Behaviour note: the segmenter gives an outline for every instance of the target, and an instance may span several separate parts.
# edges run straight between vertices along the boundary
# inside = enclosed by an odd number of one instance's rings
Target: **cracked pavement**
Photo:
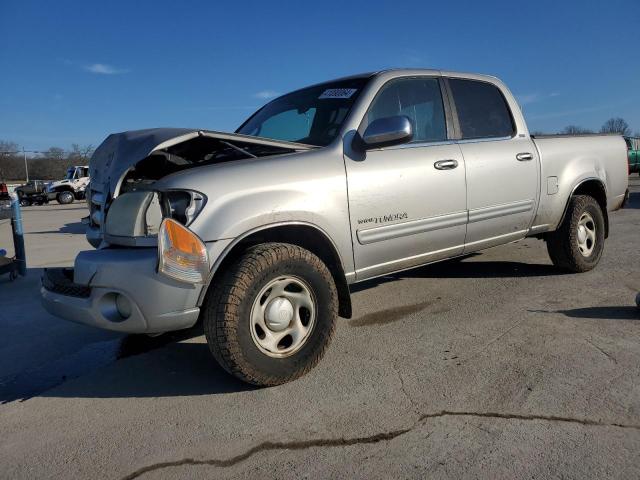
[[[640,289],[640,179],[633,175],[631,206],[611,216],[611,233],[600,265],[591,273],[562,276],[550,264],[543,242],[531,239],[464,258],[382,278],[354,288],[354,320],[340,319],[334,342],[319,366],[297,382],[268,389],[255,389],[239,383],[216,366],[198,329],[165,339],[137,340],[52,319],[37,306],[37,268],[13,286],[0,278],[0,477],[5,478],[328,478],[639,478],[640,466],[640,314],[633,300]],[[49,249],[36,249],[29,266],[38,267],[84,246],[84,238],[70,227],[82,211],[39,212],[33,206],[24,214],[30,243],[42,234],[52,239]],[[49,222],[64,228],[57,235]]]

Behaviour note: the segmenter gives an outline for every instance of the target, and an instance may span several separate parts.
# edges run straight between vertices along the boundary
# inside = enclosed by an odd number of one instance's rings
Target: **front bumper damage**
[[[110,330],[131,333],[157,333],[188,328],[196,324],[199,314],[198,302],[203,286],[174,281],[157,272],[157,248],[138,248],[118,249],[83,250],[76,258],[73,270],[53,269],[45,270],[41,292],[43,305],[49,313],[74,322]]]

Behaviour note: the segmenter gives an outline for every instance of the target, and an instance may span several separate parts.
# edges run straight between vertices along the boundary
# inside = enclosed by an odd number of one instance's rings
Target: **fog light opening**
[[[115,302],[116,304],[116,309],[121,318],[127,320],[131,316],[132,312],[132,307],[131,303],[125,296],[120,294],[116,294]]]
[[[117,323],[125,321],[133,314],[133,307],[131,301],[125,296],[115,292],[109,292],[101,297],[98,306],[103,318],[110,322]]]

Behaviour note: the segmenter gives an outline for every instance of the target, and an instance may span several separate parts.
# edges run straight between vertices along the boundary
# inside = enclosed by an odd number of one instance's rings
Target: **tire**
[[[333,278],[326,266],[316,255],[298,246],[281,243],[266,243],[249,249],[210,287],[203,309],[203,325],[208,344],[214,357],[225,370],[245,382],[260,386],[271,386],[289,382],[309,372],[322,358],[333,336],[338,312],[338,296]],[[293,334],[286,335],[279,342],[271,341],[291,330]]]
[[[25,197],[21,197],[19,201],[21,207],[26,207],[31,205],[31,201],[27,198]]]
[[[563,222],[556,231],[549,234],[546,239],[548,253],[554,265],[566,271],[577,273],[589,271],[597,265],[604,249],[605,231],[604,215],[600,206],[593,197],[585,195],[576,195],[571,198],[569,206]],[[582,232],[579,231],[582,222],[587,222],[582,225]]]
[[[67,191],[62,191],[64,192],[60,192],[56,195],[56,199],[59,204],[69,204],[73,203],[74,199],[74,195],[73,192]]]

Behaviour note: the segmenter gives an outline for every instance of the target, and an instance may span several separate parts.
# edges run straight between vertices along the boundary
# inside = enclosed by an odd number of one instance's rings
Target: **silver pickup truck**
[[[533,236],[546,241],[552,262],[564,271],[583,272],[594,268],[601,257],[609,229],[608,214],[624,205],[627,189],[626,144],[621,136],[531,136],[514,97],[500,80],[489,76],[430,70],[391,70],[343,78],[305,88],[275,99],[257,111],[234,134],[192,129],[153,129],[109,135],[90,161],[90,222],[87,235],[95,250],[80,252],[72,269],[49,269],[43,275],[42,299],[47,311],[62,318],[110,330],[152,334],[191,327],[201,318],[212,354],[225,369],[245,381],[260,385],[275,385],[301,376],[319,361],[332,338],[337,316],[352,317],[349,284]]]

